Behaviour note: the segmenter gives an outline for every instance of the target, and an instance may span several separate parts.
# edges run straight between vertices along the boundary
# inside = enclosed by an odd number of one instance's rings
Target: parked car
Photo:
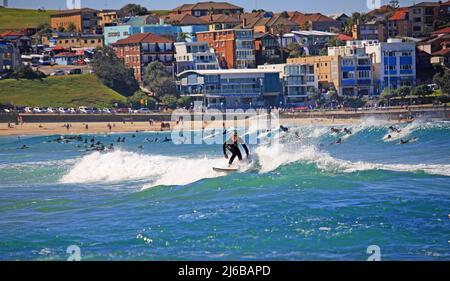
[[[75,65],[86,65],[87,63],[85,60],[81,59],[76,61],[75,60]]]
[[[89,113],[88,112],[88,111],[87,107],[81,106],[78,108],[78,112],[85,114]]]
[[[77,111],[73,108],[68,108],[66,112],[68,113],[75,114],[76,112]]]
[[[65,74],[66,73],[62,70],[58,70],[53,72],[49,75],[52,76],[64,76]]]
[[[151,111],[147,108],[141,108],[141,109],[134,111],[137,113],[142,113],[140,114],[144,113],[143,114],[151,113]]]
[[[33,113],[41,113],[44,111],[40,108],[38,107],[34,107],[36,108],[33,108]]]
[[[55,113],[56,112],[52,107],[48,107],[50,108],[47,108],[46,112],[49,113]]]
[[[59,107],[58,110],[59,113],[61,114],[65,114],[66,112],[66,111],[63,107]]]
[[[82,70],[78,68],[74,68],[76,69],[72,69],[68,71],[68,73],[69,75],[82,74]]]
[[[116,113],[118,113],[127,114],[132,112],[131,108],[118,108],[120,109],[116,109]]]
[[[12,110],[6,108],[2,110],[6,113],[10,113],[11,111]]]
[[[29,107],[25,107],[24,111],[26,112],[24,113],[32,113],[33,111],[33,109]]]
[[[110,114],[112,113],[110,109],[106,108],[105,107],[102,111],[103,113]]]

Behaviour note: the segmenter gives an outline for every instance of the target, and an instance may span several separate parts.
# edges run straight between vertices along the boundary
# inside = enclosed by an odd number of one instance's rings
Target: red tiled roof
[[[75,53],[69,52],[62,52],[54,56],[57,57],[71,57],[80,56]]]
[[[319,13],[309,14],[305,14],[297,13],[299,14],[295,14],[290,20],[294,22],[298,25],[302,25],[307,22],[333,22],[337,21],[329,17]]]
[[[445,34],[449,34],[450,32],[450,27],[447,27],[443,28],[439,30],[437,30],[431,33],[433,35]]]
[[[182,11],[202,10],[216,9],[219,10],[225,10],[244,9],[240,7],[226,2],[216,2],[210,1],[208,2],[199,2],[195,4],[185,4],[178,7],[172,10],[173,11],[179,11],[184,12]]]
[[[407,8],[403,8],[395,11],[393,15],[388,19],[392,21],[406,20],[407,18],[408,13],[408,9]]]
[[[336,37],[337,40],[342,41],[349,41],[354,40],[354,38],[348,35],[344,34],[338,34]]]
[[[26,35],[26,33],[24,32],[10,31],[6,31],[2,33],[0,33],[0,37],[9,37],[13,36],[12,37],[16,36],[18,37]]]
[[[187,25],[205,25],[208,23],[207,22],[197,17],[195,17],[189,14],[185,13],[186,14],[170,14],[163,17],[163,19],[167,22],[172,24]]]
[[[442,49],[433,53],[432,52],[432,56],[443,56],[450,55],[450,48],[446,48]]]
[[[118,45],[123,45],[141,43],[173,43],[173,41],[165,37],[157,35],[150,33],[145,33],[141,34],[136,34],[132,35],[127,38],[119,40],[114,44]]]
[[[200,19],[208,23],[222,23],[239,24],[241,21],[238,19],[234,17],[222,14],[215,14],[213,15],[208,15],[200,17]]]
[[[384,14],[390,12],[391,12],[395,9],[389,5],[384,5],[380,7],[380,8],[369,11],[368,14],[371,15]]]

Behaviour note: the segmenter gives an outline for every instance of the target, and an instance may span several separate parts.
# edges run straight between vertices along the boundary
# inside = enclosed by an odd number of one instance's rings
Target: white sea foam
[[[119,150],[106,153],[95,152],[78,159],[68,173],[62,177],[61,182],[66,183],[113,182],[132,180],[142,180],[146,182],[143,189],[161,185],[186,185],[203,179],[217,177],[226,175],[212,171],[212,167],[226,163],[222,157],[198,157],[194,158],[156,155],[147,155]],[[450,176],[450,165],[426,164],[387,164],[358,161],[354,162],[335,158],[328,153],[319,150],[313,145],[294,145],[275,142],[270,145],[261,145],[252,153],[254,161],[252,164],[242,164],[240,171],[247,171],[251,168],[256,168],[260,174],[272,172],[282,166],[297,162],[313,164],[320,170],[333,173],[350,173],[369,170],[384,170],[406,172],[422,172],[437,175]]]
[[[151,186],[162,185],[184,185],[206,178],[210,178],[218,176],[216,172],[212,171],[212,167],[219,162],[219,159],[209,158],[186,158],[156,155],[145,155],[137,153],[117,150],[112,152],[106,153],[95,152],[79,159],[72,169],[60,181],[64,183],[82,183],[103,181],[112,182],[147,179],[151,182]]]

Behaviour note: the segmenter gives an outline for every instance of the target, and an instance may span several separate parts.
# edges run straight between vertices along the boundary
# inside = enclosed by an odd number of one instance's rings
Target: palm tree
[[[283,63],[284,61],[284,54],[283,39],[285,27],[286,26],[282,23],[278,23],[280,24],[276,24],[274,28],[277,33],[278,33],[280,40],[281,60]]]
[[[186,42],[187,40],[187,39],[191,38],[191,35],[187,33],[183,32],[182,31],[179,35],[179,38],[178,39],[182,42]]]

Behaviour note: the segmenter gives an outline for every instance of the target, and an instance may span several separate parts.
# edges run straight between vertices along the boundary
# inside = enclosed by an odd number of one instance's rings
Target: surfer
[[[228,160],[227,150],[229,150],[232,154],[231,158],[229,160],[229,166],[231,166],[235,158],[238,157],[239,161],[242,161],[242,156],[241,152],[239,148],[240,143],[243,147],[246,153],[247,159],[249,156],[249,151],[246,145],[243,140],[239,137],[237,131],[234,131],[233,136],[229,139],[223,144],[223,152],[226,160],[227,158]]]
[[[391,131],[392,132],[400,133],[401,131],[401,130],[392,126],[389,127],[389,128]]]
[[[342,139],[340,137],[335,143],[337,144],[341,144],[342,143]]]
[[[282,125],[280,126],[280,130],[282,130],[284,132],[288,132],[289,130],[289,128],[285,127]]]
[[[344,127],[344,131],[347,135],[351,135],[352,133],[349,129],[345,128]]]
[[[411,142],[413,142],[417,140],[417,138],[412,138],[414,139],[408,139],[406,140],[402,139],[400,140],[400,144],[403,144],[401,145],[406,144],[407,144]]]
[[[332,126],[331,131],[334,133],[338,134],[342,131],[339,129],[337,129],[333,127]]]

